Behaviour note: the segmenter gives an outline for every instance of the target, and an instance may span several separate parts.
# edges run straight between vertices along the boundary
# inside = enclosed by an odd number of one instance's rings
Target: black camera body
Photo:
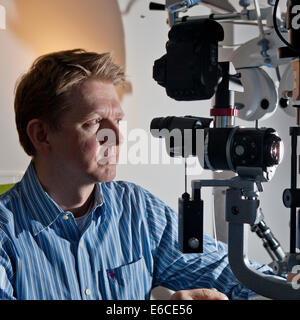
[[[214,20],[208,19],[184,22],[173,26],[168,35],[169,39],[166,45],[167,54],[155,61],[153,69],[153,78],[162,86],[166,88],[166,92],[168,96],[176,100],[181,101],[202,100],[209,99],[214,95],[221,76],[221,71],[218,62],[218,41],[224,40],[224,32],[222,26]]]

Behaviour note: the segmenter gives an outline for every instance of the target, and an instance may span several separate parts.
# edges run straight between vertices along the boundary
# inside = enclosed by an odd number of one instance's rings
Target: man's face
[[[74,183],[77,181],[81,183],[93,183],[103,181],[110,181],[114,179],[116,174],[116,166],[119,155],[120,134],[118,126],[118,122],[122,119],[123,114],[115,88],[112,83],[95,80],[88,80],[79,87],[71,89],[70,100],[72,107],[64,114],[60,120],[60,129],[57,131],[51,131],[49,135],[49,140],[51,148],[49,161],[54,162],[57,167],[69,176],[71,176]]]

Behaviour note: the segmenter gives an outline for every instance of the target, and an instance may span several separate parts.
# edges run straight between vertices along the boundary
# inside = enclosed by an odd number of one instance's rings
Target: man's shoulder
[[[19,199],[20,197],[20,192],[19,183],[17,183],[9,189],[7,191],[0,195],[0,203],[2,206],[6,206],[13,201],[15,201]]]
[[[0,196],[0,226],[7,225],[9,221],[13,221],[14,212],[13,208],[14,208],[18,207],[22,200],[22,197],[21,197],[19,188],[18,183],[15,185],[10,189],[1,195]]]

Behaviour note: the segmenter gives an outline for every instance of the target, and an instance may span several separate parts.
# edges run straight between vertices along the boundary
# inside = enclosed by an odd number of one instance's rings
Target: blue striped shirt
[[[216,251],[214,240],[204,234],[204,254],[183,254],[179,251],[177,241],[177,213],[149,192],[130,182],[118,182],[96,183],[94,191],[95,200],[89,221],[81,233],[72,213],[63,211],[43,189],[38,180],[31,162],[22,180],[0,198],[0,299],[78,299],[137,299],[142,300],[150,298],[152,287],[164,286],[176,291],[191,288],[215,288],[233,299],[247,299],[253,293],[241,285],[232,274],[228,262],[226,245],[221,243]],[[255,265],[262,270],[270,270],[265,266]]]

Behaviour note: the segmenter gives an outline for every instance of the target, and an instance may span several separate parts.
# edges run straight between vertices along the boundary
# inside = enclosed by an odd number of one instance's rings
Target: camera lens
[[[207,168],[213,170],[230,170],[235,171],[239,167],[258,167],[267,172],[269,168],[276,166],[280,163],[283,157],[283,152],[284,148],[281,140],[273,128],[263,128],[259,129],[253,128],[242,128],[236,127],[234,128],[217,128],[209,129],[206,141],[207,146],[206,161]]]
[[[277,136],[276,132],[271,132],[273,133],[268,133],[265,140],[265,154],[266,166],[272,166],[280,164],[283,158],[284,150],[284,146],[282,140]]]

